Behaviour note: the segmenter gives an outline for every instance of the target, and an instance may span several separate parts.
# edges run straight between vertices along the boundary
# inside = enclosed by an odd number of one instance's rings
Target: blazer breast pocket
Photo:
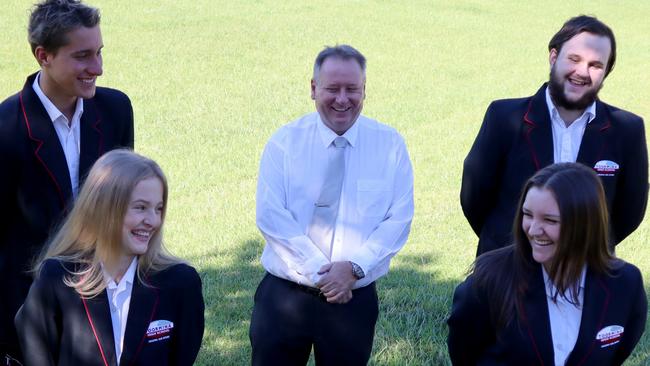
[[[391,204],[393,192],[392,191],[392,186],[389,181],[383,180],[357,180],[357,210],[360,215],[365,216],[385,216]]]

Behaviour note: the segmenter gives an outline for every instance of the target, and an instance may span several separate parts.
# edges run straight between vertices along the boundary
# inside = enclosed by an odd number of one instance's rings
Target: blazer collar
[[[579,364],[583,363],[597,346],[596,336],[598,332],[603,326],[610,302],[610,292],[608,286],[602,277],[587,269],[587,273],[585,283],[585,289],[581,322],[577,342],[567,361],[567,364]]]
[[[529,283],[528,294],[524,297],[522,307],[524,312],[523,319],[528,336],[532,344],[539,365],[554,365],[554,351],[550,326],[550,321],[546,297],[546,293],[541,266],[540,264],[535,264],[533,273],[529,276]]]
[[[50,118],[40,100],[32,87],[36,73],[29,76],[20,94],[20,111],[23,116],[29,138],[32,142],[32,147],[33,153],[37,160],[41,163],[48,174],[58,193],[61,206],[65,210],[68,202],[72,196],[72,189],[68,170],[64,153],[54,127]]]
[[[80,146],[79,175],[79,184],[81,185],[88,171],[99,157],[105,152],[101,117],[94,99],[85,99],[84,111],[80,120]]]
[[[524,122],[527,128],[524,129],[524,136],[530,147],[531,154],[535,165],[535,170],[538,170],[545,166],[553,163],[553,142],[551,122],[545,98],[545,92],[547,84],[545,83],[530,99],[529,105],[524,117]]]
[[[607,109],[603,103],[598,100],[596,102],[596,117],[586,126],[578,155],[576,160],[590,167],[593,167],[595,163],[601,159],[606,143],[608,132],[611,125],[611,120]]]
[[[153,321],[156,314],[159,301],[159,296],[157,288],[145,286],[137,277],[133,287],[127,322],[127,326],[125,330],[124,340],[122,353],[120,361],[120,365],[129,365],[137,361],[137,356],[147,339],[147,331],[150,324]]]
[[[62,208],[66,211],[68,202],[72,199],[72,191],[69,173],[64,153],[52,122],[45,108],[34,91],[32,85],[38,73],[34,73],[28,77],[20,94],[20,106],[29,137],[32,142],[32,149],[36,158],[43,166],[59,194],[59,198]],[[85,99],[84,111],[80,119],[80,139],[79,184],[81,185],[89,169],[104,152],[104,147],[101,118],[94,99]]]
[[[524,129],[524,137],[529,145],[536,171],[554,162],[553,151],[553,138],[551,122],[545,94],[547,83],[544,83],[541,87],[530,99],[528,108],[524,116],[523,121],[526,126]],[[578,155],[577,161],[584,163],[589,166],[599,158],[605,144],[605,133],[611,125],[606,109],[603,103],[598,100],[596,102],[596,117],[586,127]]]
[[[88,349],[87,352],[97,353],[97,357],[105,358],[107,365],[117,365],[110,309],[108,301],[107,293],[104,289],[100,294],[93,298],[89,299],[82,299],[86,309],[88,321],[94,336],[97,347]]]

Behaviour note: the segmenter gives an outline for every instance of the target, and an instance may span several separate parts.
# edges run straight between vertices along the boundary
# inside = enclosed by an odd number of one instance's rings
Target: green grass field
[[[379,281],[380,313],[371,363],[375,365],[448,365],[445,323],[454,289],[474,257],[477,240],[464,218],[458,201],[462,163],[482,120],[487,104],[494,99],[532,95],[549,76],[547,42],[567,18],[583,13],[595,15],[610,25],[618,38],[618,61],[601,94],[602,100],[650,118],[650,73],[646,72],[650,53],[650,3],[635,1],[562,1],[536,2],[500,1],[242,1],[170,0],[148,1],[93,0],[103,13],[104,73],[98,84],[124,90],[133,102],[136,124],[136,150],[157,160],[167,173],[171,187],[166,236],[168,248],[193,263],[202,275],[206,305],[206,332],[197,365],[244,365],[249,363],[248,330],[253,293],[264,272],[258,260],[264,244],[255,224],[254,205],[258,160],[267,138],[280,126],[315,108],[308,94],[313,58],[326,45],[349,42],[368,57],[367,92],[364,114],[398,128],[408,144],[415,173],[416,213],[409,242],[393,261],[390,274]],[[25,37],[31,0],[1,0],[0,9],[0,100],[20,90],[27,75],[38,69]],[[646,222],[618,248],[618,255],[640,267],[646,279],[650,279],[650,249],[647,242],[650,226]],[[644,336],[627,365],[650,365],[650,334]]]

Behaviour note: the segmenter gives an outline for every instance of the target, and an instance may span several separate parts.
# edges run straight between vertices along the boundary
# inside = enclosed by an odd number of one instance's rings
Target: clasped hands
[[[357,279],[353,274],[351,262],[347,261],[335,261],[322,266],[318,272],[318,274],[322,276],[316,284],[326,298],[327,302],[331,303],[344,304],[348,302],[352,299],[352,288]]]

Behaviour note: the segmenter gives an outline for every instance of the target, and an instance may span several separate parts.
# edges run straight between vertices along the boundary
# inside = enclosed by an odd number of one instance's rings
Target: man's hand
[[[325,296],[328,302],[342,304],[349,302],[352,298],[352,287],[357,280],[352,271],[352,266],[349,261],[337,261],[322,266],[318,273],[323,275],[316,285]]]

